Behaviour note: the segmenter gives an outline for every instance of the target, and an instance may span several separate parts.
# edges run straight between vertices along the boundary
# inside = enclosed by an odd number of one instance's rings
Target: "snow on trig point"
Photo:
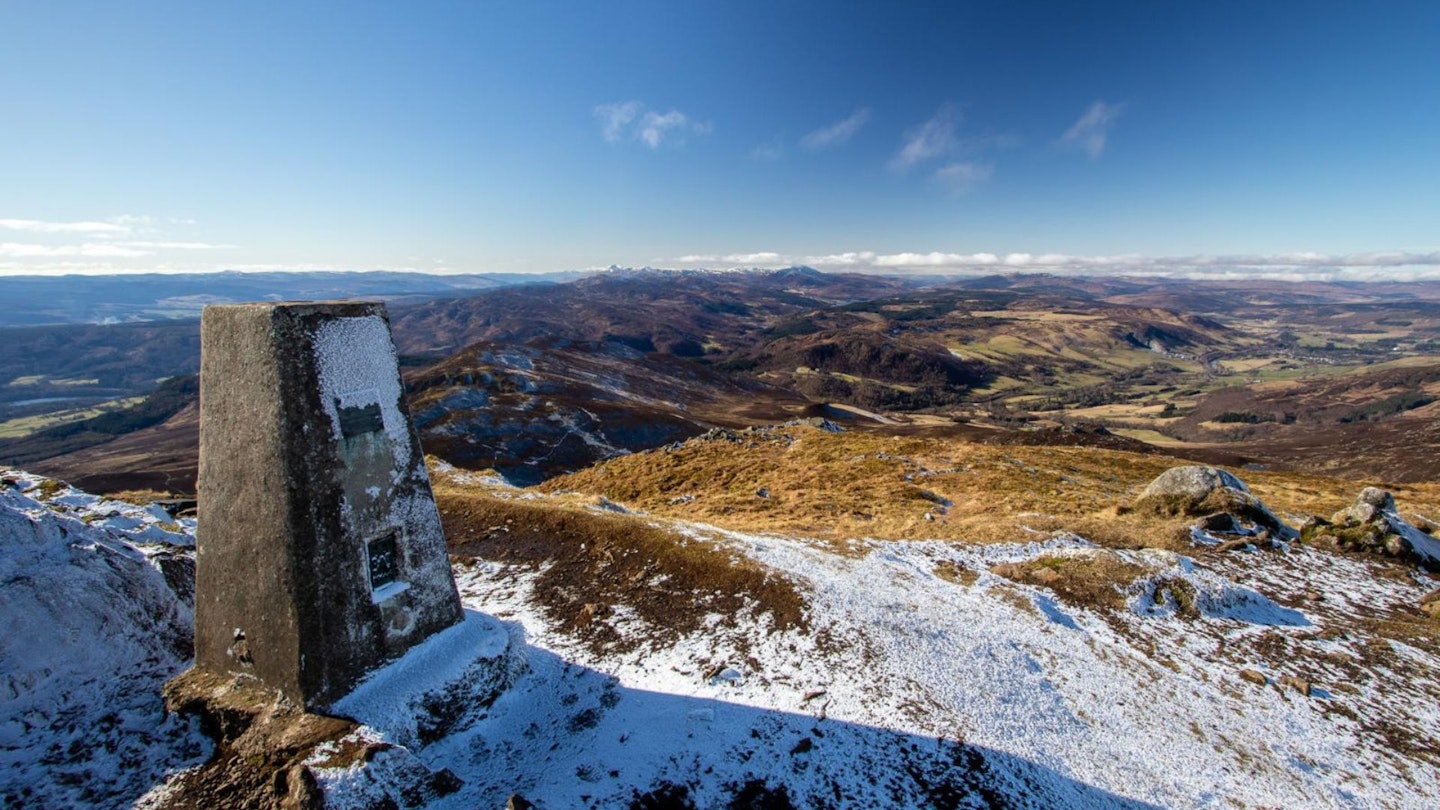
[[[252,674],[311,710],[323,710],[348,693],[365,675],[463,617],[418,439],[407,410],[385,308],[379,303],[326,302],[219,305],[205,307],[202,319],[201,415],[195,628],[196,668],[217,672]]]

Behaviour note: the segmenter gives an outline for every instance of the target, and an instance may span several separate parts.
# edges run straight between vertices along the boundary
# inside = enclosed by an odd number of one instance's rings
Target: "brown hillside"
[[[524,285],[491,291],[479,296],[438,301],[396,311],[392,318],[398,348],[405,354],[444,355],[479,341],[520,342],[543,336],[580,341],[618,340],[642,351],[658,351],[685,357],[728,351],[747,345],[776,319],[796,312],[828,306],[834,302],[873,297],[907,288],[909,283],[891,278],[784,270],[764,273],[732,273],[635,271],[599,276],[561,285]]]
[[[716,432],[676,447],[621,457],[542,484],[541,491],[574,491],[599,496],[658,515],[703,521],[738,530],[795,533],[831,539],[841,544],[856,538],[997,541],[1040,539],[1057,530],[1075,531],[1095,541],[1125,547],[1168,545],[1179,524],[1129,512],[1125,508],[1156,475],[1183,462],[1169,457],[1081,447],[990,446],[951,439],[887,436],[854,432],[833,434],[804,425],[734,433]],[[1297,524],[1309,515],[1329,515],[1351,503],[1363,485],[1383,483],[1287,473],[1236,470],[1264,502]],[[1390,486],[1404,511],[1440,517],[1440,484]]]

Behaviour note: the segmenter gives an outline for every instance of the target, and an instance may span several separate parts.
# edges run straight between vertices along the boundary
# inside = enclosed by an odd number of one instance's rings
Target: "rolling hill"
[[[1412,481],[1434,477],[1437,441],[1431,376],[1440,365],[1440,312],[1436,285],[1280,285],[1273,282],[1197,283],[1147,279],[1090,279],[1032,275],[920,281],[790,270],[753,272],[615,270],[565,284],[508,286],[465,297],[393,306],[394,335],[427,446],[461,467],[500,469],[526,483],[583,467],[599,459],[680,441],[714,427],[738,428],[816,415],[891,434],[984,435],[1012,444],[1143,443],[1181,457]],[[15,376],[0,391],[11,403],[0,441],[0,456],[99,487],[186,486],[193,463],[193,416],[115,439],[113,446],[76,449],[44,432],[97,416],[96,398],[107,391],[107,410],[130,407],[161,377],[193,370],[197,351],[193,322],[15,330],[0,359]]]

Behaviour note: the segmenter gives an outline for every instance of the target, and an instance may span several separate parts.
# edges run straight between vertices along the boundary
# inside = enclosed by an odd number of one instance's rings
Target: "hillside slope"
[[[679,449],[630,456],[546,485],[548,494],[508,489],[461,472],[441,473],[437,489],[466,603],[524,625],[535,669],[469,733],[438,748],[436,758],[468,781],[452,805],[515,789],[539,806],[1010,807],[1429,807],[1440,799],[1440,742],[1433,732],[1440,689],[1440,626],[1417,607],[1438,582],[1422,571],[1386,560],[1293,544],[1282,550],[1221,551],[1216,538],[1172,520],[1123,513],[1163,459],[1089,449],[948,447],[965,472],[922,464],[902,440],[874,459],[874,439],[795,428],[790,438],[695,439]],[[1253,483],[1281,513],[1327,509],[1352,497],[1351,483],[1273,474]],[[806,522],[853,501],[870,503],[867,515],[832,532],[808,534]],[[1434,513],[1439,492],[1430,484],[1403,493],[1407,514]],[[801,474],[831,483],[770,507],[778,492],[799,491]],[[906,476],[924,472],[932,498],[908,498]],[[766,572],[766,578],[704,578],[694,570]],[[641,496],[647,511],[610,499],[624,490]],[[793,618],[788,593],[801,595],[804,616]],[[710,471],[717,458],[732,455],[735,463]],[[813,447],[829,444],[829,462]]]
[[[645,353],[619,341],[581,342],[537,337],[521,344],[477,343],[428,368],[408,374],[406,380],[416,424],[429,451],[460,467],[498,469],[515,482],[534,483],[558,473],[583,469],[598,460],[683,440],[717,425],[739,426],[784,420],[808,404],[804,397],[757,381],[720,373],[708,366],[662,353]]]
[[[544,490],[523,490],[439,464],[433,480],[465,605],[505,621],[522,665],[506,691],[442,737],[420,741],[364,725],[327,750],[406,748],[429,772],[453,774],[447,795],[427,794],[426,808],[487,807],[516,792],[540,808],[911,807],[1433,807],[1440,797],[1440,624],[1417,605],[1440,581],[1390,558],[1326,550],[1304,543],[1227,542],[1180,519],[1129,509],[1161,458],[1087,448],[988,447],[957,442],[924,445],[800,426],[704,438],[607,463],[657,506],[648,515],[602,496],[621,476],[568,475]],[[124,804],[209,750],[192,729],[158,714],[160,682],[185,665],[188,522],[169,523],[160,512],[95,499],[44,479],[10,473],[0,498],[0,593],[7,615],[34,618],[0,647],[0,672],[20,700],[6,702],[0,783],[10,805]],[[1354,485],[1334,478],[1252,475],[1253,491],[1290,519],[1346,503]],[[331,808],[359,807],[396,793],[385,767],[329,766],[324,756],[310,764]],[[803,473],[817,477],[813,490],[779,510],[743,506],[750,467],[768,486],[747,498],[768,502]],[[1440,504],[1440,489],[1430,483],[1397,490],[1404,515],[1424,526]],[[831,501],[843,508],[864,499],[869,511],[825,535],[803,529]],[[907,497],[919,480],[930,496]],[[144,801],[167,801],[164,787]]]
[[[191,655],[193,603],[193,520],[175,520],[157,507],[143,508],[88,495],[50,480],[6,470],[0,477],[0,613],[6,622],[0,643],[0,802],[9,807],[127,807],[171,770],[198,763],[208,752],[208,744],[191,723],[165,715],[159,685],[185,667]]]

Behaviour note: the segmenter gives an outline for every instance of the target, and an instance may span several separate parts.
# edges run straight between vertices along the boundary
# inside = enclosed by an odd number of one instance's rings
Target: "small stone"
[[[578,623],[584,625],[588,625],[608,615],[609,611],[606,605],[598,603],[587,603],[580,609],[577,619]]]
[[[1279,680],[1279,685],[1283,688],[1291,688],[1302,695],[1307,697],[1311,696],[1312,688],[1309,681],[1297,676],[1287,675],[1283,675]]]
[[[1388,534],[1384,537],[1383,546],[1386,553],[1392,557],[1407,557],[1411,550],[1411,545],[1406,539],[1396,534]]]
[[[1304,594],[1304,598],[1309,601],[1323,601],[1324,597],[1323,594],[1315,591],[1308,591]]]
[[[1030,575],[1030,579],[1036,583],[1041,585],[1048,586],[1052,585],[1062,579],[1061,574],[1053,569],[1049,568],[1039,568]]]
[[[809,702],[827,694],[826,690],[821,689],[806,692],[802,698],[801,703],[809,703]]]
[[[800,740],[791,750],[791,755],[796,755],[806,753],[812,750],[814,746],[813,740],[807,737]]]
[[[1392,494],[1385,490],[1373,487],[1367,487],[1362,491],[1353,505],[1333,516],[1332,521],[1336,523],[1360,524],[1369,523],[1383,517],[1385,512],[1396,513],[1396,505]]]
[[[442,768],[432,774],[430,781],[430,788],[437,797],[447,796],[458,791],[465,783],[454,772],[447,768]]]
[[[707,677],[707,681],[712,685],[734,685],[740,683],[743,679],[743,673],[732,667],[726,666],[722,666],[715,669],[712,674]]]
[[[1019,576],[1019,567],[1012,563],[1000,563],[993,566],[989,569],[992,574],[1010,579],[1017,579]]]
[[[1268,678],[1261,672],[1251,669],[1241,669],[1238,674],[1241,679],[1255,684],[1263,686],[1268,683]]]
[[[1419,604],[1422,611],[1432,617],[1440,618],[1440,589],[1437,589],[1422,597]]]
[[[536,806],[518,793],[514,793],[509,796],[505,806],[505,810],[532,810]]]
[[[1365,487],[1357,498],[1357,504],[1366,504],[1385,511],[1396,511],[1396,505],[1392,494],[1384,489],[1373,487]]]
[[[276,794],[280,797],[279,806],[285,810],[318,810],[324,806],[323,792],[312,772],[303,765],[295,765],[287,771],[276,771]]]

